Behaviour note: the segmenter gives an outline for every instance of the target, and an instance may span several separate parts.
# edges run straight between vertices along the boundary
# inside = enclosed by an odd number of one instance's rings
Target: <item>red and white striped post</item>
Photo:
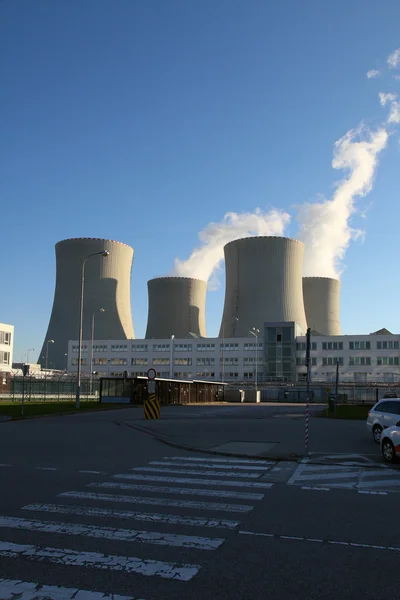
[[[306,405],[305,428],[305,450],[308,455],[309,449],[309,429],[310,407],[310,392],[311,370],[311,360],[310,356],[311,346],[311,329],[308,327],[306,335],[306,358],[307,376],[306,399]]]

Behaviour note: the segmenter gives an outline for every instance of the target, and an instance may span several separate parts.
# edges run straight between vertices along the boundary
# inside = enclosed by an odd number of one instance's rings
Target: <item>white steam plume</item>
[[[380,75],[380,71],[375,69],[374,69],[367,71],[367,78],[369,79],[378,77]]]
[[[352,229],[349,223],[350,218],[355,211],[355,198],[361,196],[365,196],[371,189],[374,176],[378,162],[378,155],[385,148],[389,135],[384,127],[374,131],[361,126],[356,129],[348,131],[344,136],[335,143],[332,165],[333,168],[348,171],[348,176],[338,182],[336,191],[331,199],[327,199],[320,202],[303,204],[299,209],[297,218],[300,224],[300,229],[297,237],[305,243],[304,276],[319,276],[338,277],[340,273],[340,263],[352,238],[356,237],[361,233]]]
[[[227,212],[221,222],[208,224],[198,235],[201,244],[195,248],[187,260],[176,259],[172,275],[194,277],[208,281],[212,274],[219,266],[224,257],[224,245],[230,241],[251,236],[281,236],[290,221],[290,216],[287,212],[279,210],[273,210],[265,212],[258,208],[252,213],[239,213]]]

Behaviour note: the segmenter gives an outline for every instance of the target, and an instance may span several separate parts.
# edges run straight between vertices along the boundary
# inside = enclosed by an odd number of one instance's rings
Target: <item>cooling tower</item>
[[[162,277],[148,280],[148,292],[149,302],[146,338],[161,339],[169,338],[173,335],[177,338],[183,338],[191,334],[206,337],[205,314],[205,308],[207,283],[202,280],[184,277]]]
[[[220,332],[220,337],[240,337],[248,335],[248,331],[256,326],[263,335],[264,322],[282,322],[295,321],[305,333],[307,327],[303,302],[302,277],[304,246],[301,242],[292,239],[280,237],[251,237],[233,241],[225,245],[226,288],[224,309]]]
[[[340,281],[336,279],[325,277],[303,277],[303,288],[304,304],[307,321],[309,327],[322,335],[341,335],[340,320]]]
[[[68,349],[68,340],[79,340],[79,317],[82,267],[84,259],[92,254],[99,253],[103,250],[109,251],[108,257],[92,256],[86,260],[85,269],[83,316],[83,340],[91,339],[91,325],[93,313],[97,313],[95,319],[94,338],[103,340],[110,339],[130,339],[134,337],[130,298],[130,280],[133,255],[133,249],[129,246],[119,242],[97,238],[77,238],[59,241],[55,246],[56,258],[56,285],[53,306],[47,333],[39,358],[40,364],[45,365],[46,345],[48,340],[55,340],[48,344],[48,368],[66,369],[66,353]],[[98,313],[99,308],[105,308],[105,313]],[[89,370],[89,366],[82,370]]]

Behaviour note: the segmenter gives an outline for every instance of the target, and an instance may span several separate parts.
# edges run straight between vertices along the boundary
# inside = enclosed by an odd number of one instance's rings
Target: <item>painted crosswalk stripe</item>
[[[274,461],[263,460],[259,460],[228,458],[214,458],[192,457],[164,457],[165,460],[171,460],[193,462],[200,462],[223,463],[227,463],[244,464],[265,465],[269,465],[274,464]]]
[[[217,464],[211,465],[206,462],[201,463],[197,463],[193,464],[193,468],[208,468],[212,467],[220,469],[246,470],[251,471],[255,471],[268,472],[269,468],[265,466],[244,465],[226,464]],[[173,466],[177,467],[180,466],[188,468],[190,465],[184,462],[180,462],[176,461],[172,462],[164,461],[152,461],[148,464],[152,465],[163,466]]]
[[[147,559],[106,554],[95,552],[81,552],[67,548],[59,548],[44,546],[37,546],[30,544],[19,544],[0,540],[0,556],[8,558],[21,558],[61,565],[69,565],[87,568],[95,568],[101,570],[140,574],[146,576],[158,576],[162,578],[184,581],[188,581],[194,577],[200,569],[200,565],[183,564]]]
[[[81,506],[60,505],[54,504],[31,504],[23,507],[23,510],[28,510],[38,512],[43,512],[59,514],[70,514],[94,517],[101,517],[132,520],[159,523],[206,527],[214,528],[233,529],[238,526],[239,521],[212,519],[194,516],[188,517],[170,514],[145,513],[134,511],[124,511],[112,509],[96,508]]]
[[[184,500],[179,500],[167,498],[158,498],[137,496],[82,492],[69,491],[59,494],[59,496],[87,500],[110,502],[151,505],[160,506],[168,506],[180,508],[186,508],[204,510],[230,512],[237,512],[241,513],[250,512],[254,507],[250,505],[217,503],[211,502],[203,502]],[[126,486],[130,488],[132,486]]]
[[[123,596],[116,594],[110,594],[101,592],[97,592],[75,588],[68,588],[60,586],[43,585],[35,582],[27,582],[20,580],[0,579],[0,600],[7,600],[17,599],[26,600],[97,600],[142,600],[132,596]]]
[[[115,478],[130,480],[149,481],[169,483],[190,484],[222,486],[235,487],[247,487],[264,488],[266,489],[272,487],[273,483],[261,482],[235,481],[231,480],[214,480],[191,478],[184,478],[161,476],[130,474],[117,474],[112,476]]]
[[[79,470],[79,473],[90,474],[99,474],[103,473],[101,471],[91,470]]]
[[[335,471],[348,472],[358,472],[359,468],[350,466],[349,467],[345,467],[341,465],[319,465],[307,464],[306,471],[304,472],[315,472],[322,471],[331,472]]]
[[[246,492],[226,490],[216,490],[205,488],[199,489],[195,488],[175,487],[155,485],[151,485],[128,483],[104,482],[100,483],[92,482],[86,486],[89,487],[96,487],[125,490],[130,490],[150,492],[186,495],[224,498],[246,500],[261,500],[264,498],[264,494],[257,492]]]
[[[128,542],[136,542],[159,545],[178,547],[194,548],[200,550],[215,550],[225,541],[224,538],[210,538],[198,536],[191,536],[148,531],[123,529],[71,523],[65,523],[54,521],[43,521],[12,517],[0,517],[0,528],[7,528],[54,533],[61,535],[68,535],[89,537],[113,540],[122,540]]]
[[[384,479],[372,481],[370,480],[365,480],[360,483],[359,483],[357,487],[362,488],[367,488],[365,489],[385,486],[392,487],[399,486],[400,484],[400,478],[396,478],[391,479]]]
[[[132,471],[139,472],[166,473],[170,473],[184,475],[202,475],[207,476],[230,477],[235,477],[247,479],[256,479],[260,477],[259,473],[239,473],[230,471],[226,472],[221,471],[207,470],[202,471],[193,469],[191,470],[178,469],[168,468],[170,467],[165,468],[151,467],[145,466],[143,467],[137,467],[132,469]]]
[[[327,479],[332,480],[351,478],[358,479],[358,473],[350,472],[346,472],[324,473],[319,473],[313,474],[303,471],[303,473],[297,477],[295,481],[303,482],[307,480],[311,481]]]

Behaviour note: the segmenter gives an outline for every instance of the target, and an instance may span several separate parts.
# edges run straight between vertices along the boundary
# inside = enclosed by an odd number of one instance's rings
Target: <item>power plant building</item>
[[[40,365],[53,369],[65,369],[68,340],[79,337],[79,321],[82,269],[85,260],[83,320],[83,339],[91,339],[93,314],[96,314],[94,333],[94,339],[114,339],[125,340],[134,338],[134,331],[132,322],[130,289],[131,271],[134,251],[131,247],[120,242],[99,238],[74,238],[58,242],[55,247],[56,259],[56,285],[53,306],[47,332],[39,358]],[[100,256],[103,251],[109,252],[107,257]],[[101,308],[104,312],[97,314]]]
[[[173,335],[178,338],[183,338],[189,336],[206,337],[205,313],[207,282],[202,280],[185,277],[162,277],[151,279],[148,283],[148,296],[149,302],[146,338],[169,338]]]
[[[326,277],[303,277],[303,293],[305,310],[308,326],[312,330],[322,335],[334,336],[341,335],[340,316],[340,280]]]

